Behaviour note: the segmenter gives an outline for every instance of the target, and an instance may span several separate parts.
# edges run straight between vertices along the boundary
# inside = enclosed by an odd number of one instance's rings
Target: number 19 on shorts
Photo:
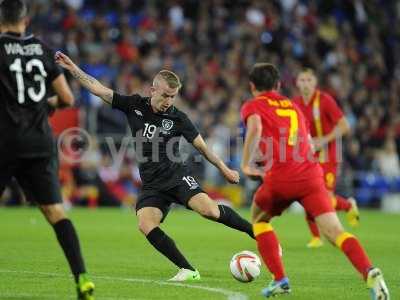
[[[181,180],[185,181],[188,184],[189,188],[193,188],[193,189],[198,187],[199,185],[195,179],[194,177],[190,176],[185,176],[181,178],[183,179]]]

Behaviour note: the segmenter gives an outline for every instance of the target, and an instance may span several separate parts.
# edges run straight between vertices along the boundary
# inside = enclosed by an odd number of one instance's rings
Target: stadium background
[[[31,2],[33,17],[30,30],[45,41],[54,49],[62,49],[87,72],[119,92],[125,94],[137,93],[148,94],[152,76],[161,68],[173,69],[181,78],[184,84],[177,105],[188,113],[202,134],[213,147],[232,167],[239,168],[240,150],[237,137],[243,132],[239,117],[239,109],[244,100],[249,97],[247,73],[251,65],[259,61],[268,61],[277,65],[281,71],[284,94],[291,96],[296,94],[294,83],[296,73],[305,65],[315,67],[322,87],[334,96],[344,111],[352,127],[352,132],[343,142],[344,161],[339,184],[339,193],[355,196],[360,205],[379,207],[384,199],[395,203],[397,197],[390,197],[400,192],[400,168],[399,164],[400,132],[399,96],[400,92],[399,39],[400,2],[395,1],[299,1],[293,0],[271,1],[194,1],[67,0],[63,1],[36,0]],[[128,130],[124,115],[102,104],[101,100],[82,89],[69,77],[77,102],[74,108],[58,112],[51,119],[57,135],[70,126],[80,126],[90,134],[91,149],[82,161],[74,164],[61,158],[60,176],[66,205],[131,205],[136,199],[140,183],[134,155],[128,151],[122,165],[114,165],[106,137],[112,137],[119,147]],[[239,187],[227,186],[213,166],[203,161],[192,162],[190,155],[189,160],[213,198],[231,201],[237,204],[249,203],[254,183],[244,179]],[[16,185],[12,184],[0,203],[7,205],[18,205],[23,198]],[[86,147],[78,142],[76,147]],[[190,153],[191,147],[184,147]]]

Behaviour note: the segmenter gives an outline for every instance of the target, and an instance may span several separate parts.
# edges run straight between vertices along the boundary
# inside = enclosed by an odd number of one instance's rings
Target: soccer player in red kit
[[[307,119],[314,147],[321,166],[323,170],[325,185],[330,195],[334,208],[338,211],[346,211],[348,223],[354,227],[358,225],[359,221],[359,213],[355,199],[351,198],[347,199],[335,194],[336,182],[339,159],[339,155],[341,155],[341,150],[336,141],[351,130],[347,120],[342,111],[338,106],[333,98],[327,93],[317,89],[317,79],[312,69],[305,69],[297,75],[296,83],[301,95],[292,99],[300,108]],[[320,236],[319,230],[314,220],[310,214],[306,214],[306,219],[312,234],[312,239],[306,246],[310,248],[317,248],[323,245]]]
[[[263,183],[255,193],[252,205],[252,217],[253,229],[259,252],[269,270],[273,275],[274,279],[262,292],[265,297],[269,297],[290,292],[289,281],[285,273],[281,258],[279,242],[270,223],[272,218],[279,215],[293,202],[298,201],[310,215],[314,218],[322,233],[346,255],[353,265],[363,277],[371,291],[372,299],[376,300],[389,299],[389,293],[380,270],[372,265],[362,246],[354,235],[344,231],[330,200],[329,194],[325,187],[320,165],[313,157],[306,120],[300,109],[292,101],[278,93],[279,83],[279,73],[273,65],[264,63],[255,64],[250,73],[250,88],[254,98],[246,102],[241,109],[241,116],[247,127],[241,167],[244,174],[251,177],[263,177]],[[260,150],[264,158],[266,169],[262,171],[255,166],[255,154]]]

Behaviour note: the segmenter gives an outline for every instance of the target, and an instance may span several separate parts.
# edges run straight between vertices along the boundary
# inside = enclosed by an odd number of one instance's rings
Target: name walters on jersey
[[[7,55],[14,55],[31,56],[35,55],[42,56],[44,53],[42,46],[43,45],[37,44],[33,44],[23,45],[23,46],[17,43],[6,43],[8,44],[4,44],[5,51]]]

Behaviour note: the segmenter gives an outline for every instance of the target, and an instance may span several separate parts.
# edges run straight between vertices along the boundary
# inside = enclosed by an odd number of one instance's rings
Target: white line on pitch
[[[181,283],[177,283],[162,281],[148,279],[134,278],[126,278],[107,276],[101,276],[91,275],[92,278],[96,278],[111,281],[137,282],[154,284],[172,286],[182,287],[203,290],[207,291],[221,294],[227,297],[228,300],[246,300],[249,298],[244,294],[225,289],[196,285],[192,285]],[[26,271],[4,270],[0,269],[0,273],[6,273],[29,274],[33,274],[46,276],[65,277],[72,277],[67,275],[57,273],[39,272]],[[117,300],[133,300],[133,298],[125,299],[119,298]],[[115,300],[110,298],[102,298],[105,300]]]
[[[30,300],[35,299],[55,299],[59,300],[68,299],[76,299],[76,296],[63,296],[52,294],[42,294],[38,295],[26,293],[21,293],[17,292],[15,293],[0,293],[0,299],[4,299],[11,300],[15,299],[17,300],[26,299]],[[121,297],[115,298],[105,297],[101,297],[101,300],[140,300],[137,298],[119,298]]]

